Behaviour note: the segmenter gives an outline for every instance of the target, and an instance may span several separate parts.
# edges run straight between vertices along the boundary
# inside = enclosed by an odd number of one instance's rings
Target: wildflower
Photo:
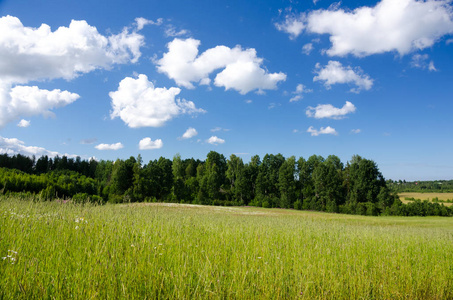
[[[6,257],[2,257],[2,260],[9,260],[10,263],[13,264],[15,263],[17,259],[16,256],[19,253],[16,251],[12,250],[8,250],[8,253]]]
[[[75,228],[76,230],[79,229],[79,226],[76,226]]]
[[[132,243],[131,246],[131,247],[135,247]]]

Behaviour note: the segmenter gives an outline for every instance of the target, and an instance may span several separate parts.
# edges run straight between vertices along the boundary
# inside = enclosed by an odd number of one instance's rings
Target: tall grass
[[[427,218],[373,217],[350,216],[299,211],[171,205],[115,205],[95,206],[53,202],[36,203],[9,198],[0,198],[0,258],[0,284],[0,299],[70,298],[85,299],[125,298],[158,299],[232,299],[292,299],[453,299],[453,218]]]

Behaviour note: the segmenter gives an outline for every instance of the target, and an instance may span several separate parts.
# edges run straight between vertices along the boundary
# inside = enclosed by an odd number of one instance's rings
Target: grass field
[[[140,204],[95,206],[53,202],[37,203],[0,197],[0,258],[0,283],[0,299],[39,299],[44,298],[67,299],[102,299],[111,298],[134,299],[384,299],[453,299],[453,218],[429,217],[369,217],[275,209],[213,207],[169,204]]]
[[[407,203],[409,201],[404,199],[407,198],[411,198],[423,200],[427,200],[431,201],[432,199],[437,197],[440,200],[453,200],[453,193],[424,193],[410,192],[407,192],[403,193],[398,193],[398,195],[400,199],[403,203]],[[452,205],[453,203],[444,203],[444,205]]]

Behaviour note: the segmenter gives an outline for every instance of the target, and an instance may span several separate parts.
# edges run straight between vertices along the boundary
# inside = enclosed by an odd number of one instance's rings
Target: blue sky
[[[141,154],[145,163],[161,156],[171,158],[178,152],[183,157],[204,159],[211,149],[228,156],[238,154],[247,162],[254,154],[281,153],[286,157],[337,154],[345,163],[356,153],[376,162],[387,179],[428,180],[453,178],[453,126],[451,121],[453,86],[453,8],[450,1],[383,0],[379,1],[141,1],[42,1],[0,0],[0,152],[42,155],[78,155],[82,157],[113,160]]]

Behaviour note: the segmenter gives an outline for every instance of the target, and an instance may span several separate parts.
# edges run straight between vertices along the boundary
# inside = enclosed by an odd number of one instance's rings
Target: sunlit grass
[[[0,258],[0,280],[0,299],[66,298],[128,298],[194,299],[198,298],[287,299],[295,298],[310,299],[453,299],[453,219],[436,217],[369,217],[274,209],[212,207],[183,205],[153,204],[87,206],[53,202],[38,203],[0,198]]]

